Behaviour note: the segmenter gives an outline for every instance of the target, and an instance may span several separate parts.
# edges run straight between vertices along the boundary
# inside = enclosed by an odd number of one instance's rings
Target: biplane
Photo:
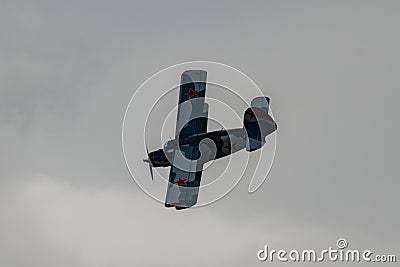
[[[203,170],[203,164],[230,155],[245,148],[249,152],[259,149],[266,143],[266,137],[278,129],[274,119],[268,114],[270,98],[264,96],[254,98],[251,102],[250,106],[244,113],[243,124],[240,128],[207,132],[209,106],[206,102],[206,86],[207,72],[203,70],[187,70],[181,75],[175,137],[165,143],[164,147],[155,151],[149,152],[146,147],[148,158],[144,160],[149,166],[152,180],[153,176],[152,167],[170,167],[169,182],[167,188],[165,203],[165,207],[174,207],[178,210],[188,208],[196,204]]]

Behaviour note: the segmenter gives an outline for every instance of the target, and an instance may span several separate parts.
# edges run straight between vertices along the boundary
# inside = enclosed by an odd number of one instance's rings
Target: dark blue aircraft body
[[[207,132],[208,112],[208,105],[205,101],[207,71],[199,70],[190,70],[184,72],[181,77],[181,81],[175,139],[168,141],[161,149],[148,153],[148,162],[150,167],[171,167],[165,206],[180,209],[188,208],[196,204],[198,196],[203,166],[206,162],[227,156],[245,148],[250,152],[261,148],[266,142],[266,136],[277,130],[277,125],[268,113],[269,107],[269,97],[257,97],[253,99],[249,108],[244,112],[243,127],[234,129]]]

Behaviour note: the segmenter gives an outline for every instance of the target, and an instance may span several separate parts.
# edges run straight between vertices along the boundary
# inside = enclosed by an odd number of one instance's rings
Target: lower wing
[[[191,158],[198,158],[199,150],[197,145],[182,146],[180,150],[174,151],[173,158],[173,163],[171,167],[166,197],[165,206],[168,207],[174,207],[177,209],[181,209],[188,208],[196,204],[198,196],[203,164],[201,164],[195,160],[188,160]]]

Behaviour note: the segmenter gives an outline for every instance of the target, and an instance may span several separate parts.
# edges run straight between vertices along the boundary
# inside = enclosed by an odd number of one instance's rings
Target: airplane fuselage
[[[196,149],[200,150],[201,159],[197,158],[193,158],[185,157],[189,160],[200,160],[204,163],[227,156],[243,149],[246,147],[247,134],[245,128],[236,128],[234,129],[213,131],[194,135],[184,138],[176,138],[165,143],[164,148],[149,153],[149,158],[154,168],[155,167],[166,167],[171,166],[174,151],[179,147],[181,151],[186,151],[185,147],[193,147]]]

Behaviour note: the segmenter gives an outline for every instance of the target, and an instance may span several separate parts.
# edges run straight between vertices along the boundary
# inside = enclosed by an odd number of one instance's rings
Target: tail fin
[[[277,130],[277,125],[270,115],[268,115],[269,105],[270,101],[268,97],[258,97],[253,99],[251,103],[251,107],[246,110],[244,114],[244,127],[247,133],[246,151],[253,151],[258,149],[262,147],[266,142],[266,136]]]

